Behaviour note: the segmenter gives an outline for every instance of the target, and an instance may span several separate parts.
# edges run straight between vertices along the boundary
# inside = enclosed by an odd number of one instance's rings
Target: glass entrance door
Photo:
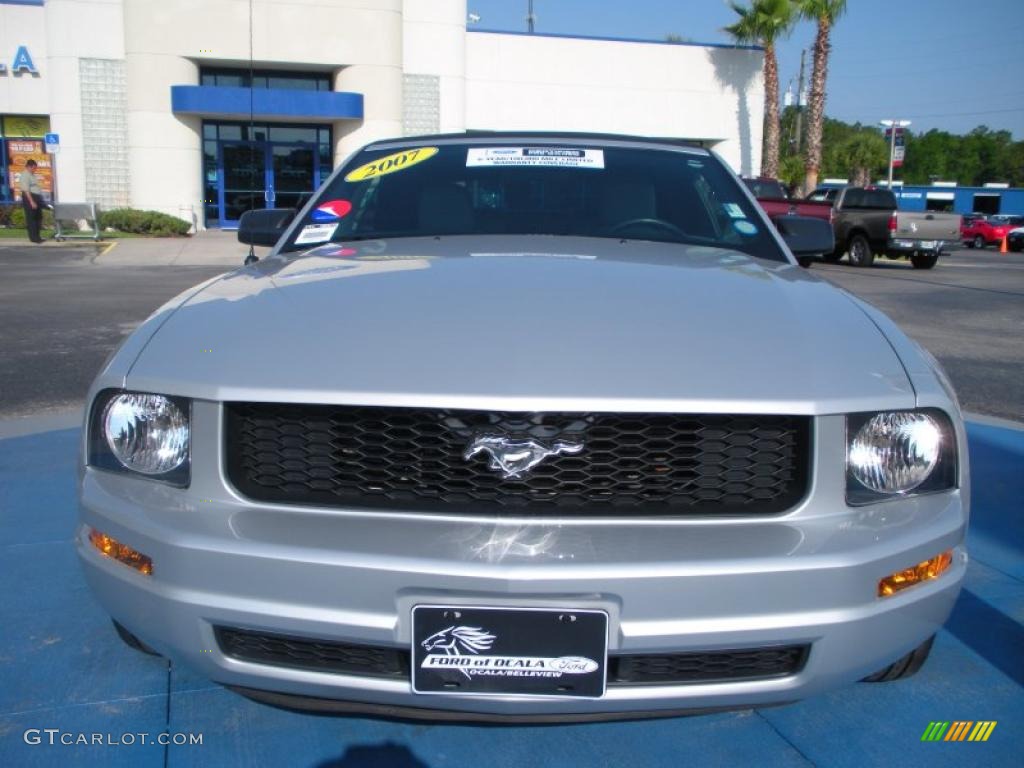
[[[268,168],[266,143],[261,142],[221,142],[219,148],[218,198],[219,216],[222,227],[236,227],[241,216],[245,211],[272,206],[273,173]]]
[[[269,165],[272,171],[272,189],[276,202],[273,207],[284,208],[298,208],[300,204],[305,202],[305,198],[319,186],[319,169],[316,160],[315,148],[311,146],[273,144],[268,146],[270,156]]]
[[[320,165],[315,144],[297,143],[220,141],[218,156],[218,183],[217,198],[220,226],[226,228],[237,227],[239,218],[245,211],[258,208],[294,208],[305,202],[303,198],[316,190],[320,182]]]

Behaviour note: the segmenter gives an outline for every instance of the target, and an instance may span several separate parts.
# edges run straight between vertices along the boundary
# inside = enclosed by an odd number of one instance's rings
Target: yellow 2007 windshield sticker
[[[437,147],[420,147],[391,154],[362,165],[350,172],[344,177],[346,182],[357,182],[400,171],[433,157],[439,151]]]

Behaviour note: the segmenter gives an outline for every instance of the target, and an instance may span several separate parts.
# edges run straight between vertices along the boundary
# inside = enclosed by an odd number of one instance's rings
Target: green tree
[[[762,174],[774,178],[779,176],[779,98],[778,67],[775,44],[779,38],[789,33],[795,20],[793,0],[753,0],[748,8],[735,3],[730,3],[731,8],[741,17],[734,23],[724,29],[739,42],[762,45],[765,51],[763,69],[765,88],[765,108],[762,165]]]
[[[805,176],[805,168],[803,156],[795,154],[790,154],[780,160],[779,174],[778,178],[791,190],[798,189],[803,183]]]
[[[954,181],[963,186],[980,186],[988,182],[1003,182],[1015,186],[1024,186],[1024,141],[1013,141],[1011,133],[979,126],[963,136],[936,129],[917,134],[905,130],[906,159],[896,175],[909,184],[929,184],[934,180]],[[852,179],[859,169],[883,176],[888,162],[889,145],[879,129],[857,123],[851,124],[825,117],[823,121],[823,151],[820,171],[822,175]],[[878,139],[883,143],[881,162],[873,155],[867,155],[867,160],[854,161],[861,153],[852,153],[852,147],[878,146]],[[786,108],[781,123],[784,136],[792,136],[795,112],[794,108]],[[784,170],[789,158],[794,156],[788,141],[783,146],[790,150],[783,154],[782,165]],[[859,138],[863,135],[875,137],[871,139]]]
[[[879,173],[887,167],[889,148],[881,134],[873,129],[865,129],[855,133],[839,145],[839,162],[847,169],[848,175],[854,185],[863,186],[870,184],[874,173]]]
[[[837,20],[846,9],[846,0],[796,0],[801,16],[817,23],[817,28],[813,49],[813,63],[810,84],[807,115],[807,153],[805,183],[805,191],[809,192],[817,186],[822,160],[822,143],[828,60],[831,48],[830,39],[831,30]]]

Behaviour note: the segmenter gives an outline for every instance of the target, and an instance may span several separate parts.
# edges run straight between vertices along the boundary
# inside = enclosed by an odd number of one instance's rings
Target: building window
[[[212,68],[201,68],[200,73],[200,84],[204,86],[237,87],[261,89],[308,90],[315,91],[331,91],[330,74],[319,72],[303,72],[264,70],[259,70]]]

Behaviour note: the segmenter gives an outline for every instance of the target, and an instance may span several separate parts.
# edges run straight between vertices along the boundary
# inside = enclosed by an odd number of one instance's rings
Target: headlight
[[[847,500],[851,503],[867,503],[895,496],[944,490],[955,487],[956,479],[955,435],[947,416],[936,410],[920,410],[851,415],[848,419],[847,472]]]
[[[97,398],[91,421],[91,439],[90,464],[104,469],[125,470],[187,486],[189,476],[190,438],[189,401],[157,394],[109,391]]]

